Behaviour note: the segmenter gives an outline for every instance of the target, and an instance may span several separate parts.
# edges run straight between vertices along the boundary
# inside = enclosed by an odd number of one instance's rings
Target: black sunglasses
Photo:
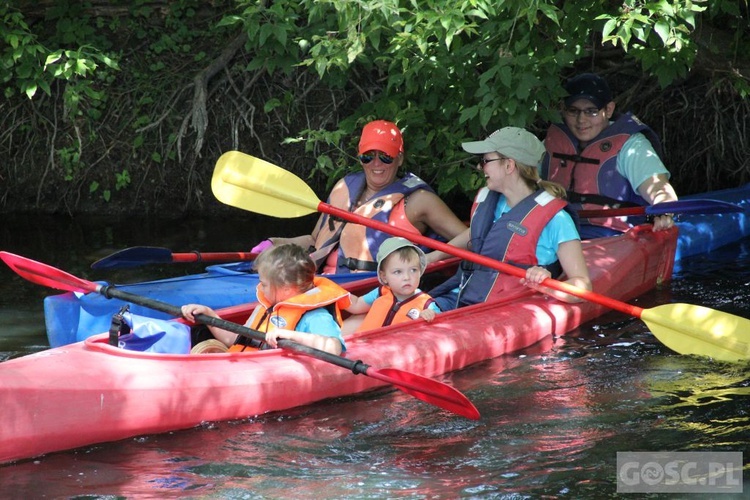
[[[486,164],[491,162],[496,161],[506,160],[508,158],[502,157],[498,158],[486,159],[483,157],[478,160],[478,164],[477,168],[481,170]]]
[[[378,157],[380,161],[384,164],[390,164],[394,162],[394,158],[384,153],[378,153]],[[358,157],[362,164],[367,164],[374,160],[375,155],[369,154],[363,154]]]

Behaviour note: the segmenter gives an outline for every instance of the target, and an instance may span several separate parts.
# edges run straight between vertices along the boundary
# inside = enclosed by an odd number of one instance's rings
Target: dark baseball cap
[[[586,99],[592,102],[599,109],[604,107],[613,100],[610,89],[606,81],[601,77],[595,74],[589,73],[583,73],[572,78],[564,84],[564,89],[568,92],[568,96],[564,100],[565,106],[569,106],[579,99]]]

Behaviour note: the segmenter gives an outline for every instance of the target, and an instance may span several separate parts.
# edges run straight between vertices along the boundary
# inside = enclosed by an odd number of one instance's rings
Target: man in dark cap
[[[579,210],[612,207],[646,205],[677,200],[677,196],[669,181],[670,174],[661,160],[661,144],[656,134],[630,112],[615,117],[615,103],[606,81],[598,75],[585,73],[568,80],[564,86],[568,94],[564,99],[562,112],[563,124],[553,124],[549,129],[545,141],[546,152],[541,165],[541,178],[558,182],[566,188],[572,207]],[[642,222],[643,218],[608,217],[602,218],[581,219],[580,233],[583,239],[616,234]],[[671,228],[674,223],[671,215],[656,216],[653,222],[655,231]]]

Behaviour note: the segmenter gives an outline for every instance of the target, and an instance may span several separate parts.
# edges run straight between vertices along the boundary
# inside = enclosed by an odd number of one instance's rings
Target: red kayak
[[[386,385],[382,379],[357,375],[332,364],[283,350],[242,353],[171,355],[128,351],[108,345],[108,334],[100,334],[79,342],[0,363],[0,405],[4,419],[0,431],[0,464],[102,442],[193,427],[202,422],[239,419],[357,393]],[[357,334],[347,339],[346,359],[376,361],[380,366],[405,370],[426,377],[434,377],[488,359],[521,350],[553,335],[562,335],[608,311],[606,307],[587,301],[569,305],[528,289],[494,302],[480,304],[441,314],[430,325],[421,320]],[[623,235],[584,242],[584,252],[596,293],[627,301],[671,278],[678,231],[652,232],[650,226],[640,226]],[[221,310],[224,319],[243,324],[253,307],[252,303]],[[358,295],[377,285],[373,279],[347,285]],[[425,411],[438,411],[425,405]]]

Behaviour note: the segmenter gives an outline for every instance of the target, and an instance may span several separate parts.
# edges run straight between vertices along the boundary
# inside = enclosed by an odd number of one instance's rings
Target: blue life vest
[[[374,271],[377,266],[375,256],[382,242],[391,235],[362,225],[350,224],[324,213],[317,227],[316,250],[313,254],[313,258],[319,266],[324,262],[329,254],[337,248],[336,274],[349,273],[359,270]],[[381,190],[357,207],[357,202],[366,188],[365,172],[357,172],[345,176],[334,188],[329,197],[328,204],[374,220],[418,232],[408,221],[392,220],[394,207],[408,195],[420,189],[433,192],[429,185],[414,174],[408,173]]]

